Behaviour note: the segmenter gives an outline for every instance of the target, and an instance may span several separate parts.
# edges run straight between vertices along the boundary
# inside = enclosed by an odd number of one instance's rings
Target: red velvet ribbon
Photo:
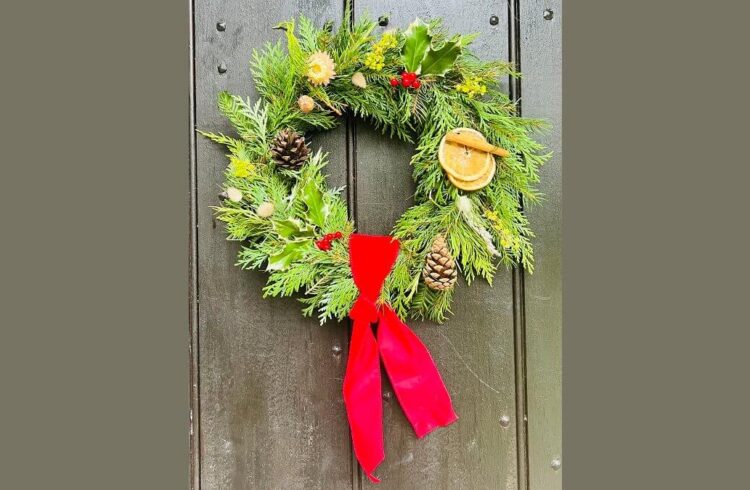
[[[399,248],[399,241],[389,236],[376,236],[352,234],[349,241],[351,270],[360,294],[349,314],[354,323],[343,389],[343,393],[356,457],[370,480],[380,482],[372,473],[384,458],[380,362],[381,358],[397,398],[418,438],[422,438],[436,428],[446,426],[457,420],[448,392],[428,350],[415,334],[404,324],[387,304],[380,305],[376,303],[385,280],[396,260]],[[377,341],[371,327],[371,323],[377,323]]]

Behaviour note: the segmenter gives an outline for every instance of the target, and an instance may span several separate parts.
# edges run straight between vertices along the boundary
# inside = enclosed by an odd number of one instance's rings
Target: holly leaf
[[[288,242],[280,252],[269,256],[268,263],[266,269],[268,271],[285,269],[292,263],[300,258],[304,255],[304,247],[310,242],[306,241],[296,241],[292,242]]]
[[[407,29],[404,33],[405,41],[402,51],[402,57],[406,71],[419,73],[419,69],[422,62],[432,41],[432,37],[429,32],[428,25],[419,19],[416,19]]]
[[[294,218],[289,218],[282,220],[275,220],[271,223],[274,229],[282,238],[288,239],[304,237],[314,237],[315,233],[313,229],[306,225],[301,220]]]
[[[430,74],[442,76],[452,68],[458,56],[461,54],[463,46],[459,40],[453,40],[444,42],[443,46],[436,50],[430,48],[421,64],[421,74],[424,75]]]
[[[303,185],[300,196],[301,199],[306,206],[308,211],[308,216],[313,223],[322,229],[325,224],[325,220],[328,214],[328,207],[325,205],[322,193],[315,183],[313,179],[308,179]]]

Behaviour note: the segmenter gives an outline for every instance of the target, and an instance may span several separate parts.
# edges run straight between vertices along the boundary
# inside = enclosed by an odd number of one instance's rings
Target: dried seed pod
[[[240,202],[242,199],[242,193],[240,190],[233,187],[230,187],[226,189],[226,193],[227,197],[230,201],[236,202]]]
[[[363,89],[367,87],[367,83],[364,75],[360,72],[356,72],[352,77],[351,82],[352,80],[352,84],[358,87]]]
[[[264,202],[258,206],[256,210],[256,214],[261,217],[266,218],[270,217],[274,213],[275,209],[273,203],[269,202]]]
[[[315,106],[314,100],[310,97],[306,95],[301,95],[298,99],[297,103],[300,109],[304,113],[309,113],[313,111]]]

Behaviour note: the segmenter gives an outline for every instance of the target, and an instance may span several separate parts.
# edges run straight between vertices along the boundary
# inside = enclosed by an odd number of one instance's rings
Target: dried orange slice
[[[447,141],[444,136],[440,144],[438,154],[438,159],[442,167],[448,175],[460,181],[471,182],[484,177],[489,173],[491,168],[494,175],[495,161],[493,155],[485,151],[479,150],[459,143]],[[475,138],[486,143],[485,137],[478,131],[468,128],[456,128],[449,132],[461,134],[465,137]]]
[[[448,174],[448,178],[453,185],[465,191],[474,191],[480,189],[489,184],[495,175],[496,165],[493,157],[491,166],[485,174],[479,178],[473,181],[465,181],[452,176],[451,174]]]

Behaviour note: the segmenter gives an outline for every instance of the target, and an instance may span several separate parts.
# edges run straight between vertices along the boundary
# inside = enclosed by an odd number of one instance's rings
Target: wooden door
[[[453,316],[444,326],[415,322],[409,324],[430,349],[452,395],[460,421],[418,441],[384,380],[384,417],[386,460],[377,470],[382,489],[561,489],[560,337],[561,333],[561,152],[561,14],[559,1],[434,0],[396,1],[355,0],[354,15],[388,16],[388,28],[407,26],[414,18],[443,17],[452,32],[479,33],[473,49],[480,57],[514,59],[524,73],[523,81],[505,85],[515,98],[522,97],[522,114],[547,118],[555,128],[541,138],[556,154],[542,172],[546,204],[530,211],[536,237],[537,270],[532,277],[519,271],[500,271],[492,288],[480,282],[457,289]],[[303,319],[295,299],[262,300],[263,273],[241,271],[234,266],[237,245],[226,241],[223,230],[211,214],[226,163],[221,147],[201,138],[194,138],[192,157],[192,382],[191,428],[193,457],[192,481],[194,489],[352,489],[372,486],[360,471],[352,452],[341,389],[347,353],[348,324],[319,325],[315,319]],[[210,131],[232,132],[216,108],[216,94],[222,90],[255,97],[248,64],[252,49],[281,37],[271,27],[302,12],[319,24],[342,19],[344,0],[193,0],[194,95],[190,111],[195,127]],[[332,155],[328,178],[334,186],[347,185],[349,208],[360,232],[386,235],[407,206],[413,189],[409,160],[414,148],[382,136],[365,124],[353,121],[314,140]]]

